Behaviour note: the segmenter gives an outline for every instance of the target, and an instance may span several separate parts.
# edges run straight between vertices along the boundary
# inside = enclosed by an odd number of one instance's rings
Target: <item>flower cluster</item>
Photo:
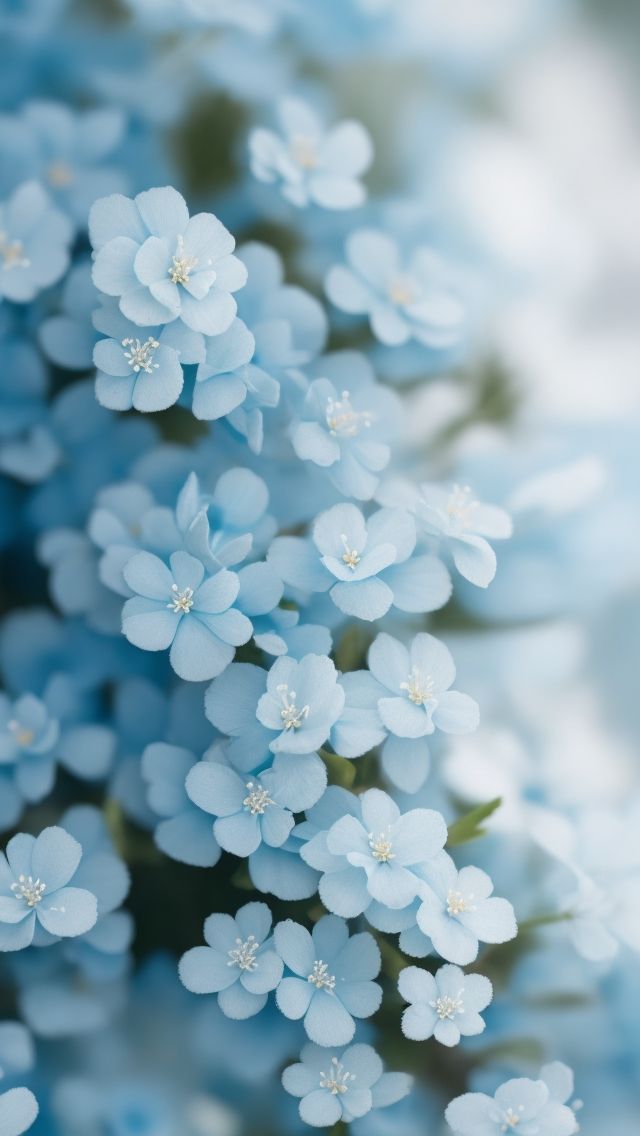
[[[570,617],[602,603],[613,622],[630,587],[633,468],[634,442],[607,435],[608,480],[567,434],[543,424],[540,442],[523,444],[535,413],[506,429],[513,393],[504,375],[514,336],[487,309],[534,283],[508,273],[487,233],[475,234],[433,172],[455,166],[439,140],[444,132],[465,152],[472,142],[455,122],[485,73],[481,44],[451,47],[456,16],[411,1],[129,0],[78,16],[69,0],[0,3],[0,277],[0,548],[3,558],[0,616],[0,985],[11,1020],[0,1020],[0,1136],[135,1136],[297,1136],[306,1125],[364,1136],[414,1136],[448,1127],[453,1136],[569,1136],[578,1130],[570,1058],[608,1108],[640,1066],[637,1044],[640,859],[622,669],[617,658],[599,697],[588,667],[612,649],[600,617],[590,651]],[[635,1131],[622,1106],[603,1119],[588,1106],[585,1134]],[[425,122],[410,96],[414,74],[433,111]],[[621,718],[620,734],[603,730],[601,701]],[[578,786],[568,756],[584,752],[585,783]],[[478,40],[492,40],[499,3]]]

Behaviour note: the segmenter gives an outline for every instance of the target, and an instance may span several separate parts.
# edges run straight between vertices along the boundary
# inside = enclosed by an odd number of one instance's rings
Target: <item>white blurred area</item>
[[[552,418],[578,423],[625,418],[640,410],[640,161],[639,100],[632,71],[622,52],[579,12],[551,27],[544,38],[509,62],[493,88],[491,112],[477,114],[474,123],[457,136],[443,163],[441,194],[468,229],[472,240],[502,275],[490,331],[490,344],[517,381],[527,417],[545,421]]]

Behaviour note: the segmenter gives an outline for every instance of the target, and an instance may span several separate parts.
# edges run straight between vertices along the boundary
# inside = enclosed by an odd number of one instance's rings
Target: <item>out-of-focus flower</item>
[[[422,247],[415,250],[405,265],[396,241],[380,230],[362,229],[350,234],[346,244],[347,265],[335,265],[329,270],[325,285],[328,297],[337,307],[350,314],[367,314],[374,336],[386,345],[401,345],[413,338],[430,348],[442,349],[451,347],[463,333],[464,309],[449,278],[450,272],[437,255],[430,249]]]
[[[0,202],[0,297],[18,303],[25,303],[34,299],[39,292],[53,284],[62,277],[68,266],[72,229],[68,219],[53,206],[45,190],[36,181],[29,181],[18,187],[5,202]]]
[[[252,172],[261,182],[278,183],[284,197],[298,207],[304,207],[312,203],[328,209],[348,209],[361,205],[367,196],[359,179],[371,164],[373,152],[369,134],[361,124],[355,121],[345,121],[327,130],[314,109],[302,100],[290,97],[281,100],[276,109],[282,136],[264,128],[254,128],[249,138]]]

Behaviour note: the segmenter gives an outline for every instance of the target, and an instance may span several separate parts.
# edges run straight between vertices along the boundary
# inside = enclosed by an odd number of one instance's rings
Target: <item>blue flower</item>
[[[362,229],[349,234],[346,245],[347,265],[333,266],[328,273],[325,286],[328,297],[339,308],[353,314],[367,313],[374,336],[383,343],[389,345],[401,345],[414,338],[429,348],[449,348],[461,335],[464,313],[447,268],[429,248],[419,246],[405,265],[396,242],[380,230]]]
[[[214,576],[205,576],[205,570],[201,562],[185,552],[177,551],[170,556],[170,568],[158,557],[146,552],[136,553],[124,567],[124,578],[134,594],[123,606],[123,631],[129,641],[144,650],[159,651],[170,648],[170,662],[176,673],[188,681],[202,681],[219,675],[232,660],[237,646],[248,641],[252,632],[251,622],[232,605],[238,594],[239,584],[237,575],[223,569]]]
[[[372,145],[369,135],[362,125],[355,121],[344,121],[326,132],[317,114],[308,104],[299,99],[288,97],[277,104],[277,113],[283,136],[262,128],[253,129],[249,138],[252,173],[262,182],[281,184],[282,195],[296,206],[303,207],[311,203],[330,209],[349,209],[361,205],[365,199],[365,190],[358,179],[368,169],[372,159]]]
[[[233,769],[220,763],[203,761],[194,765],[187,775],[186,791],[191,801],[201,809],[217,818],[213,825],[214,836],[222,848],[238,856],[248,857],[263,843],[276,848],[282,846],[288,838],[294,823],[293,814],[279,803],[283,779],[270,769],[248,780],[239,776]]]
[[[93,277],[95,285],[107,295],[118,297],[121,313],[140,327],[161,325],[180,318],[190,330],[216,336],[230,327],[236,312],[236,304],[231,294],[243,286],[246,280],[245,266],[232,254],[235,244],[233,237],[213,214],[200,213],[190,219],[184,198],[172,187],[152,189],[138,194],[134,200],[115,194],[98,200],[91,209],[89,227],[95,254]]]
[[[47,943],[61,937],[83,935],[92,928],[97,918],[97,904],[95,895],[81,887],[70,886],[80,865],[83,847],[61,827],[43,829],[38,838],[20,832],[9,841],[5,854],[0,854],[0,951],[14,951],[29,946],[34,939]]]
[[[439,539],[449,552],[455,566],[463,577],[476,586],[487,587],[494,578],[496,570],[496,555],[487,538],[503,540],[512,535],[512,523],[508,514],[498,506],[484,504],[474,499],[470,487],[454,484],[450,489],[437,484],[423,483],[418,487],[393,482],[388,488],[384,486],[379,496],[380,503],[407,508],[415,517],[418,530],[430,539]]]
[[[251,363],[255,348],[255,339],[241,320],[236,319],[225,332],[207,341],[205,360],[198,366],[193,394],[192,410],[196,418],[210,420],[225,418],[229,426],[246,439],[253,452],[259,453],[262,447],[263,433],[262,408],[275,408],[279,399],[279,383],[260,368]]]
[[[354,1018],[368,1018],[380,1007],[382,988],[372,980],[379,974],[381,962],[379,950],[370,932],[362,932],[350,937],[346,921],[333,915],[325,915],[315,925],[311,933],[301,925],[289,919],[276,925],[274,936],[276,949],[291,974],[283,978],[276,991],[276,1002],[282,1013],[293,1020],[304,1019],[304,1027],[309,1039],[322,1046],[345,1045],[353,1038],[355,1031]]]
[[[325,656],[309,655],[298,661],[288,657],[279,657],[268,672],[266,693],[259,700],[256,712],[258,719],[266,729],[278,735],[270,741],[269,747],[273,753],[306,754],[318,749],[327,738],[344,705],[344,689],[337,683],[338,675],[333,661]]]
[[[485,1136],[502,1136],[507,1131],[514,1129],[526,1136],[569,1136],[579,1131],[574,1110],[553,1098],[544,1080],[533,1080],[526,1078],[516,1078],[506,1082],[499,1087],[493,1098],[484,1093],[467,1093],[451,1101],[446,1110],[445,1116],[450,1129],[458,1136],[478,1136],[479,1131]]]
[[[62,277],[68,266],[72,228],[66,217],[53,207],[47,194],[37,182],[29,181],[17,188],[5,203],[0,203],[0,297],[19,303],[30,302],[43,289],[50,286]]]
[[[347,918],[363,913],[373,899],[390,909],[402,909],[411,903],[423,886],[418,869],[439,853],[445,843],[447,831],[443,816],[431,809],[414,809],[403,815],[389,795],[378,789],[369,789],[361,797],[362,819],[349,814],[334,823],[327,834],[326,845],[330,856],[319,886],[320,898],[329,909]]]
[[[162,818],[155,828],[154,839],[159,848],[174,859],[197,866],[213,867],[220,859],[220,849],[209,818],[187,792],[184,782],[191,770],[198,765],[209,767],[207,761],[199,762],[195,755],[188,750],[179,746],[158,742],[147,746],[142,754],[141,763],[142,776],[147,784],[147,797],[149,804],[156,814]]]
[[[96,397],[101,405],[113,410],[127,410],[132,408],[144,412],[161,411],[174,404],[179,398],[184,382],[182,363],[193,362],[192,352],[198,351],[198,344],[192,344],[187,337],[191,334],[185,328],[186,336],[176,336],[172,325],[140,328],[123,316],[116,306],[105,305],[94,314],[94,323],[97,329],[109,337],[97,340],[93,352],[93,361],[97,369],[96,382]],[[183,357],[182,347],[187,350]]]
[[[412,1077],[402,1073],[385,1073],[382,1061],[370,1045],[356,1044],[337,1054],[329,1054],[327,1050],[308,1043],[302,1050],[300,1063],[289,1066],[283,1071],[282,1082],[285,1090],[295,1097],[301,1098],[299,1108],[300,1117],[305,1123],[315,1127],[331,1127],[341,1120],[346,1123],[366,1115],[373,1109],[388,1107],[405,1097],[412,1088]]]
[[[217,993],[219,1007],[228,1018],[246,1019],[260,1012],[267,1003],[268,993],[277,987],[282,975],[283,962],[274,949],[274,940],[270,935],[272,919],[270,910],[265,903],[251,902],[239,909],[235,917],[225,914],[212,914],[204,923],[204,936],[208,946],[192,948],[182,956],[179,966],[180,979],[189,991],[200,994]]]
[[[420,890],[421,903],[417,913],[417,923],[423,934],[429,936],[436,951],[444,958],[459,965],[466,965],[477,958],[480,941],[490,943],[504,943],[517,935],[517,926],[512,906],[506,899],[491,896],[493,885],[489,876],[477,867],[467,866],[458,871],[450,857],[444,852],[426,868],[424,875],[426,882]]]
[[[432,1036],[443,1045],[456,1046],[462,1036],[474,1036],[484,1031],[485,1024],[479,1012],[488,1006],[492,997],[492,985],[486,977],[476,974],[465,975],[459,967],[449,964],[439,968],[435,975],[418,967],[408,967],[401,971],[398,980],[398,990],[402,998],[410,1004],[402,1015],[402,1030],[405,1036],[413,1040],[425,1040]]]
[[[290,426],[290,436],[297,456],[326,470],[331,483],[345,496],[367,501],[373,496],[379,481],[379,474],[388,464],[390,453],[388,441],[399,414],[399,405],[393,393],[373,382],[369,366],[365,359],[355,353],[344,352],[319,362],[318,369],[330,372],[311,383],[299,412],[295,413]],[[336,387],[335,383],[339,377],[350,386]]]
[[[337,673],[331,660],[323,656],[309,655],[298,661],[288,656],[278,658],[268,673],[252,664],[234,664],[210,686],[205,697],[206,716],[223,733],[232,739],[227,752],[230,762],[242,772],[255,773],[270,765],[279,776],[279,803],[294,812],[310,807],[321,797],[327,781],[326,766],[315,752],[327,738],[344,702],[344,691],[337,683]],[[303,696],[314,700],[302,701]]]
[[[5,116],[0,123],[0,164],[3,168],[3,182],[10,180],[12,189],[18,181],[34,178],[42,183],[79,228],[85,228],[88,211],[98,195],[126,190],[128,178],[120,168],[102,166],[103,162],[121,143],[125,130],[125,121],[122,112],[114,107],[102,107],[79,111],[59,102],[34,100],[26,103],[18,117]]]
[[[175,518],[177,532],[187,551],[199,558],[212,573],[221,567],[228,568],[244,561],[251,551],[255,553],[270,540],[276,524],[266,511],[269,503],[269,491],[265,481],[251,470],[243,468],[229,468],[219,478],[212,493],[202,492],[196,475],[191,473],[178,496]],[[261,592],[270,594],[272,590],[273,572],[260,575]],[[161,525],[156,525],[156,531],[168,532],[169,526],[164,513]]]
[[[20,1022],[0,1022],[0,1082],[5,1076],[12,1080],[30,1071],[34,1064],[34,1046],[29,1032]],[[19,1136],[30,1128],[37,1116],[39,1111],[37,1102],[31,1091],[23,1087],[14,1087],[5,1092],[0,1092],[0,1132],[5,1136]]]
[[[0,693],[0,766],[15,766],[15,784],[21,795],[28,801],[41,800],[52,788],[55,772],[55,749],[60,737],[60,724],[42,701],[31,694],[24,694],[12,704],[4,693]]]
[[[389,735],[382,748],[382,766],[389,779],[405,791],[415,792],[423,782],[429,769],[429,751],[426,739],[437,728],[447,733],[462,734],[473,731],[477,727],[479,713],[477,703],[467,695],[449,689],[455,677],[455,666],[450,653],[443,643],[425,632],[416,635],[408,648],[383,631],[369,648],[368,663],[373,682],[370,687],[370,703]]]
[[[413,556],[416,540],[415,525],[409,514],[399,509],[380,509],[366,521],[361,511],[352,504],[339,504],[321,514],[315,522],[311,541],[296,537],[278,537],[271,545],[267,557],[285,582],[304,593],[327,592],[341,612],[370,622],[381,618],[393,606],[404,612],[423,612],[435,610],[447,602],[451,589],[448,573],[440,561],[431,555]]]

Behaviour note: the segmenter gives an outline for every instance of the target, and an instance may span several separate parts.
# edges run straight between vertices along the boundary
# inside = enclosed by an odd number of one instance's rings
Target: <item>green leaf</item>
[[[356,774],[356,770],[354,762],[335,754],[332,754],[322,749],[320,755],[327,768],[329,784],[340,786],[347,789],[351,788],[354,782]]]
[[[488,802],[475,807],[452,823],[448,830],[447,846],[451,847],[463,844],[486,835],[486,830],[481,823],[493,814],[502,804],[502,798],[498,797]]]

